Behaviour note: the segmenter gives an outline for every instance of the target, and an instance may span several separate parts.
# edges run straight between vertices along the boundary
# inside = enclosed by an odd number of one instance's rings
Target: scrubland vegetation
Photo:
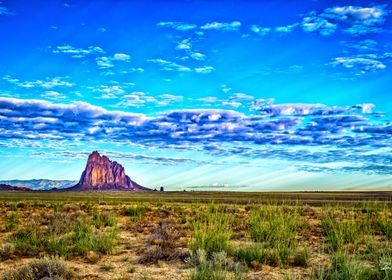
[[[392,211],[390,200],[378,201],[360,201],[350,204],[329,201],[312,205],[307,200],[259,202],[245,203],[241,200],[228,203],[169,201],[161,200],[158,193],[155,200],[99,199],[69,199],[66,193],[58,193],[56,199],[51,199],[52,194],[33,199],[16,199],[4,199],[8,194],[0,198],[0,279],[111,279],[190,279],[194,280],[211,279],[374,279],[392,279]]]

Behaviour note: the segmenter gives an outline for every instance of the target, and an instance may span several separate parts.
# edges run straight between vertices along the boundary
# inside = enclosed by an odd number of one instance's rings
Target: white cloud
[[[305,32],[311,32],[318,31],[322,35],[329,35],[335,32],[337,25],[328,21],[328,20],[318,17],[315,16],[311,17],[305,17],[302,22],[302,27]]]
[[[162,98],[168,101],[172,102],[176,102],[181,101],[183,100],[183,96],[179,96],[170,94],[164,94],[160,96]]]
[[[131,70],[129,71],[133,72],[137,72],[141,73],[145,71],[144,68],[139,67],[137,68],[131,68]]]
[[[365,25],[371,26],[372,25],[382,24],[385,20],[386,12],[382,6],[369,7],[351,6],[344,6],[340,7],[329,8],[325,10],[325,15],[323,16],[330,18],[342,21],[355,21],[360,22]]]
[[[165,106],[175,102],[179,102],[183,101],[184,97],[183,96],[179,96],[170,94],[163,94],[159,96],[162,99],[157,102],[157,105]]]
[[[14,84],[20,87],[26,88],[30,88],[41,87],[46,89],[50,89],[56,87],[71,87],[74,85],[73,84],[67,81],[63,80],[63,78],[61,77],[48,78],[48,76],[45,80],[27,81],[23,81],[23,82],[16,78],[12,78],[11,76],[7,75],[2,78],[2,79]]]
[[[249,104],[249,108],[252,110],[261,110],[261,109],[274,103],[274,99],[273,98],[265,99],[259,98],[261,99],[255,99],[257,100],[253,101]]]
[[[177,63],[162,59],[158,58],[160,59],[151,59],[147,60],[147,61],[158,64],[163,67],[162,70],[169,71],[188,72],[192,70],[188,67],[178,64]]]
[[[191,39],[187,38],[189,39],[184,39],[179,42],[178,43],[176,47],[177,50],[182,50],[186,52],[188,56],[185,56],[180,59],[185,60],[186,60],[190,58],[197,60],[203,61],[206,57],[207,56],[197,51],[192,50],[192,46]]]
[[[357,105],[362,109],[362,113],[367,114],[371,114],[373,109],[375,106],[375,105],[370,103],[366,103],[366,104]]]
[[[338,25],[342,25],[343,32],[356,36],[365,35],[363,34],[381,32],[382,30],[381,26],[384,22],[388,11],[385,10],[385,6],[362,7],[360,6],[338,6],[325,9],[322,13],[318,14],[314,11],[310,13],[310,16],[304,18],[302,24],[303,29],[307,32],[318,31],[323,35],[330,35],[337,29]]]
[[[233,89],[228,86],[224,84],[220,86],[222,87],[221,88],[224,93],[227,93],[231,91]]]
[[[241,100],[252,100],[255,98],[252,96],[248,95],[244,93],[236,93],[230,97],[230,99]]]
[[[356,42],[352,43],[350,42],[346,42],[344,41],[340,43],[344,45],[345,46],[351,48],[356,49],[360,51],[366,52],[370,51],[374,51],[377,49],[377,45],[378,45],[377,41],[370,39],[366,39]]]
[[[198,100],[205,103],[214,103],[219,101],[217,97],[211,96],[207,96],[209,97],[200,98],[196,99]]]
[[[293,31],[298,25],[298,23],[295,23],[290,25],[277,27],[275,29],[276,32],[286,33],[289,33]]]
[[[99,67],[100,68],[102,69],[114,67],[114,65],[112,61],[109,57],[98,57],[97,59],[96,57],[96,62]]]
[[[123,53],[117,53],[110,57],[105,56],[96,58],[96,62],[100,69],[110,68],[114,67],[114,65],[113,61],[118,61],[129,62],[131,57],[130,56],[130,55]]]
[[[192,48],[192,44],[190,43],[190,39],[183,39],[181,42],[180,41],[176,47],[176,49],[183,50],[190,50]]]
[[[215,121],[219,120],[222,116],[219,114],[212,114],[208,116],[209,121]]]
[[[210,30],[210,29],[226,31],[236,31],[241,27],[241,23],[238,21],[233,21],[230,23],[220,22],[216,22],[208,23],[202,26],[201,25],[201,29]]]
[[[162,27],[168,27],[177,30],[182,31],[186,31],[194,29],[198,28],[197,27],[197,25],[193,24],[189,24],[182,22],[159,22],[157,25],[157,26]]]
[[[358,36],[370,33],[378,33],[382,31],[382,30],[380,27],[368,26],[361,24],[355,24],[350,27],[345,29],[344,32],[350,34],[354,36]]]
[[[102,85],[96,88],[92,88],[93,91],[101,93],[101,96],[95,98],[106,99],[113,99],[118,98],[118,95],[125,93],[125,90],[121,87],[117,85],[108,86],[106,85]]]
[[[74,48],[73,46],[67,45],[60,45],[62,46],[57,46],[56,49],[53,50],[53,53],[62,53],[71,54],[73,58],[82,58],[88,55],[104,53],[106,52],[101,48],[97,46],[90,46],[86,49],[80,48]]]
[[[193,69],[196,71],[194,72],[201,73],[210,73],[214,71],[215,69],[214,67],[210,66],[206,66],[202,67]]]
[[[46,91],[45,93],[41,94],[42,97],[55,100],[64,99],[66,98],[66,96],[56,91]]]
[[[222,102],[223,107],[224,106],[227,106],[233,108],[237,108],[243,105],[242,104],[241,102],[233,101],[226,101]]]
[[[256,25],[252,25],[250,29],[251,29],[252,32],[256,33],[261,36],[263,36],[267,34],[267,33],[271,31],[271,28],[264,28]]]
[[[138,94],[138,92],[134,92],[134,93],[122,96],[122,105],[125,105],[131,107],[138,107],[143,105],[147,102],[141,98],[142,95]]]
[[[8,8],[4,7],[0,7],[0,15],[11,15],[11,14]],[[1,1],[0,4],[2,3]]]
[[[352,69],[354,73],[358,75],[362,75],[367,73],[370,72],[374,72],[380,70],[385,69],[387,66],[376,58],[362,57],[358,56],[355,56],[351,57],[337,57],[332,60],[331,65],[336,66],[341,66],[347,69]]]
[[[114,60],[123,61],[129,61],[131,57],[130,56],[130,55],[122,53],[118,53],[114,54],[112,59]]]
[[[107,31],[106,28],[102,27],[101,27],[97,29],[99,30],[98,31],[103,33]]]
[[[157,97],[152,96],[147,94],[143,92],[133,92],[130,94],[128,94],[121,97],[121,101],[114,106],[117,107],[141,107],[146,105],[147,103],[154,104],[154,106],[166,106],[175,102],[179,102],[183,101],[184,97],[170,94],[163,94]]]
[[[205,60],[206,55],[203,54],[199,52],[194,52],[190,54],[190,58],[191,57],[196,60]]]

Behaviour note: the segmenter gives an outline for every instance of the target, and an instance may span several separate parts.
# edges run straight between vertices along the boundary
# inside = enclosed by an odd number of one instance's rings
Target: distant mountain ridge
[[[0,184],[9,185],[15,187],[21,188],[21,189],[25,188],[33,190],[44,190],[59,189],[63,189],[68,188],[74,186],[77,182],[78,181],[68,180],[58,180],[42,179],[20,180],[14,179],[16,180],[0,180]]]
[[[27,188],[21,187],[17,187],[6,184],[0,184],[0,191],[32,191],[32,190]]]
[[[123,166],[115,161],[112,161],[104,155],[101,156],[98,151],[94,151],[89,155],[85,169],[83,172],[79,181],[75,186],[66,190],[75,191],[151,191],[151,189],[142,186],[130,179],[130,177],[125,174],[125,170]]]

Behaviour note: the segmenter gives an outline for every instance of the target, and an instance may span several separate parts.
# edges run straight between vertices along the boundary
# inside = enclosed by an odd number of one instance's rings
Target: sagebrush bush
[[[197,264],[195,270],[191,276],[191,279],[199,280],[216,279],[218,280],[223,279],[227,279],[238,280],[242,279],[242,273],[246,268],[240,263],[235,261],[227,255],[225,251],[220,252],[216,252],[212,254],[209,260],[204,259],[205,253],[199,250],[198,252],[198,256],[193,255],[194,258],[199,257],[199,260],[194,259],[192,263]]]
[[[149,237],[147,241],[146,247],[144,248],[143,252],[139,258],[139,263],[154,263],[160,260],[166,260],[168,261],[181,258],[184,259],[185,255],[179,248],[179,240],[181,236],[181,232],[176,226],[175,220],[170,219],[164,219],[161,223],[157,225],[152,233]]]
[[[15,249],[13,244],[9,243],[4,243],[0,245],[0,261],[8,259],[12,257],[14,253]]]
[[[211,265],[204,265],[197,267],[195,271],[191,276],[191,280],[227,280],[227,272],[220,270],[214,269],[216,268],[209,266]]]
[[[71,279],[75,279],[75,275],[66,265],[63,261],[57,258],[44,258],[35,260],[28,264],[19,268],[9,271],[2,275],[0,279],[3,280],[26,280],[49,279],[61,279],[66,280]]]

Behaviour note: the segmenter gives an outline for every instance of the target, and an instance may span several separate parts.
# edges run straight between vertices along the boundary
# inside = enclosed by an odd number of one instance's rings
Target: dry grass
[[[32,269],[46,273],[63,269],[83,279],[289,279],[392,279],[392,249],[391,230],[392,210],[383,204],[371,203],[348,207],[340,205],[320,207],[296,205],[254,205],[220,204],[164,202],[128,202],[99,200],[94,203],[90,201],[68,201],[37,200],[0,201],[0,274],[5,279],[37,279],[33,278],[8,278],[12,275],[29,275]],[[34,261],[43,259],[47,263],[53,260],[53,265],[39,265]],[[61,261],[55,256],[61,256],[66,261]],[[57,261],[63,264],[56,266]],[[22,270],[14,269],[23,266]]]

